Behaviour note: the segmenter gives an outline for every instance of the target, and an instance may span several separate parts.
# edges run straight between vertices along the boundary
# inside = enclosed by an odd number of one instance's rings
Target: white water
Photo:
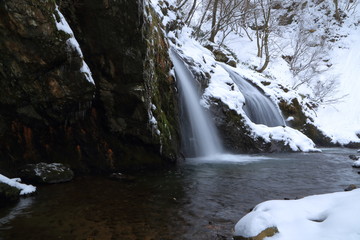
[[[245,112],[252,122],[259,124],[263,124],[270,127],[280,126],[284,126],[286,125],[284,120],[280,113],[278,108],[276,108],[275,104],[258,89],[238,74],[225,66],[223,66],[229,74],[244,96],[245,98],[245,104],[243,108]]]
[[[182,132],[183,137],[187,138],[186,141],[190,142],[194,151],[196,157],[201,156],[208,156],[221,153],[222,151],[222,146],[213,123],[202,107],[200,105],[200,96],[198,95],[194,84],[195,80],[193,76],[183,61],[175,51],[176,50],[170,49],[170,57],[173,63],[174,64],[177,82],[186,111],[189,118],[191,133]]]

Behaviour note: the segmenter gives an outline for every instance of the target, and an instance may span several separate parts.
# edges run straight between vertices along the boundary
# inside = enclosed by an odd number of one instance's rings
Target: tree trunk
[[[205,10],[203,15],[202,16],[198,26],[197,25],[196,32],[196,33],[197,38],[200,32],[201,28],[201,27],[205,19],[207,12],[210,7],[211,3],[211,1],[209,1],[207,6]]]
[[[213,42],[215,41],[216,31],[217,9],[219,0],[214,0],[213,12],[212,17],[211,34],[209,40],[209,41]]]
[[[333,1],[335,5],[335,18],[339,23],[340,21],[341,20],[339,11],[338,0],[333,0]]]
[[[185,24],[189,25],[192,17],[194,13],[196,8],[197,0],[194,0],[193,4],[189,12],[187,19],[185,20]]]
[[[260,67],[262,68],[256,71],[262,73],[267,67],[270,61],[270,55],[269,51],[268,42],[269,32],[268,27],[266,27],[264,33],[265,35],[263,41],[263,45],[265,52],[265,61],[262,67]]]

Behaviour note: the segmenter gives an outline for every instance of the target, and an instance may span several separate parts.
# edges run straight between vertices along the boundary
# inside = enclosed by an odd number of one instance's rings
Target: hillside
[[[216,33],[213,43],[209,41],[214,13],[214,3],[207,1],[198,2],[194,1],[168,1],[167,5],[172,6],[173,12],[168,11],[163,18],[163,24],[167,25],[168,36],[183,53],[199,64],[204,72],[214,72],[209,63],[209,58],[213,58],[219,61],[224,61],[215,51],[226,53],[228,63],[236,63],[237,71],[257,85],[281,108],[288,125],[300,130],[311,138],[319,145],[328,145],[332,144],[349,145],[360,142],[357,136],[359,130],[359,109],[354,108],[359,100],[357,78],[359,59],[359,9],[359,3],[349,1],[339,1],[337,9],[333,2],[319,1],[302,1],[296,0],[287,2],[277,1],[218,1],[216,20],[221,29]],[[301,118],[307,118],[299,120],[299,113],[287,112],[282,101],[287,106],[293,106],[294,98],[301,104]],[[259,52],[257,35],[261,45],[267,33],[268,44],[262,47],[262,57],[258,56]],[[235,100],[227,99],[229,106],[235,106],[239,100],[235,96]],[[154,5],[164,9],[165,5],[162,1],[153,1]],[[267,60],[266,48],[268,48],[268,63],[265,69],[259,73]],[[210,82],[215,81],[217,74],[215,70]],[[211,91],[210,86],[205,92],[205,101],[207,94]],[[207,50],[212,46],[212,53]],[[268,26],[264,31],[265,22]],[[206,45],[208,49],[200,47]],[[318,129],[314,135],[314,128]],[[264,13],[263,8],[269,11]]]

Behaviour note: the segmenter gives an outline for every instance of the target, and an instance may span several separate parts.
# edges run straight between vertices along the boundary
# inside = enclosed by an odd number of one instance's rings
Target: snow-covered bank
[[[320,70],[318,75],[314,77],[312,85],[307,86],[303,85],[296,89],[296,94],[321,100],[316,103],[319,104],[315,115],[310,109],[309,113],[314,125],[318,127],[326,136],[330,137],[333,143],[346,144],[353,142],[360,142],[359,136],[360,130],[360,108],[356,107],[360,101],[360,83],[359,79],[360,73],[360,51],[359,26],[360,4],[354,4],[354,9],[346,13],[346,16],[341,24],[334,21],[333,15],[324,14],[324,9],[334,13],[333,5],[328,3],[321,4],[308,2],[310,5],[302,9],[291,23],[282,26],[274,25],[278,32],[273,35],[273,43],[270,42],[272,54],[270,63],[264,74],[271,76],[273,81],[291,89],[294,85],[295,76],[291,73],[289,64],[284,58],[284,56],[293,56],[296,41],[301,22],[306,23],[306,29],[312,29],[313,33],[308,36],[315,42],[324,37],[328,39],[325,42],[326,46],[323,53],[322,60],[316,65]],[[256,56],[257,50],[256,41],[250,39],[244,34],[240,35],[233,32],[225,39],[225,44],[234,51],[238,57],[241,64],[245,66],[258,66],[262,63],[263,59]],[[324,99],[320,99],[321,93],[314,91],[316,84],[320,82],[325,83],[335,79],[334,89]],[[254,38],[254,32],[250,29],[248,29],[250,35]],[[242,70],[243,73],[253,71],[249,69],[246,71]],[[293,1],[303,3],[306,1]]]
[[[349,27],[349,36],[343,40],[346,45],[346,48],[337,48],[332,54],[332,58],[336,60],[334,68],[335,72],[334,74],[338,75],[340,79],[339,92],[344,95],[346,95],[340,102],[331,106],[325,106],[319,109],[319,115],[318,113],[317,123],[334,141],[342,144],[346,144],[350,141],[359,142],[360,138],[356,135],[360,133],[360,108],[357,107],[360,101],[360,37],[359,29],[355,29],[351,30]]]
[[[297,200],[273,200],[262,203],[256,206],[253,211],[246,215],[236,224],[234,236],[252,237],[257,235],[267,228],[276,227],[279,232],[272,237],[266,239],[277,240],[338,240],[342,239],[351,240],[356,240],[360,239],[360,203],[360,188],[349,192],[342,192],[327,194],[310,196]]]
[[[19,182],[22,181],[18,178],[10,179],[5,176],[0,174],[0,182],[16,188],[20,190],[20,195],[25,195],[30,194],[36,191],[36,187],[34,187],[34,186],[21,183]]]

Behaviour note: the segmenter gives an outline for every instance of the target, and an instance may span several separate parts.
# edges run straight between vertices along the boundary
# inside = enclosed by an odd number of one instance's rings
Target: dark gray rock
[[[359,159],[359,157],[355,155],[349,155],[349,157],[350,159],[355,161]]]
[[[351,191],[358,188],[357,187],[355,184],[350,184],[349,186],[344,189],[344,191]]]
[[[24,166],[20,171],[20,177],[25,181],[36,183],[58,183],[71,181],[73,179],[74,175],[73,171],[68,167],[63,164],[59,163],[39,163],[37,164],[29,164]]]

